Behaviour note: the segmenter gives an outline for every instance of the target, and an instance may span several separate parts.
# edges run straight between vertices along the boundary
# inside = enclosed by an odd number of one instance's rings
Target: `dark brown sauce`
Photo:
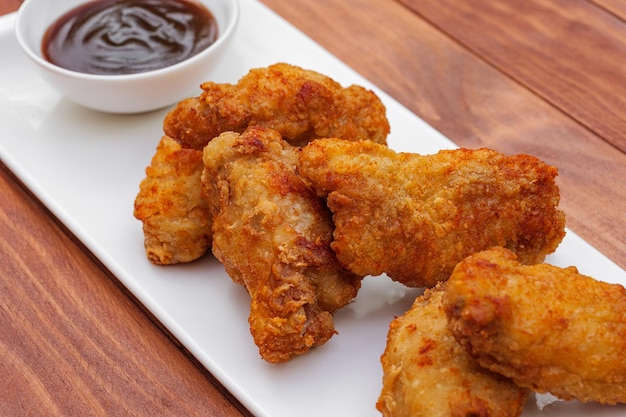
[[[212,14],[203,6],[191,0],[96,0],[80,6],[68,12],[51,25],[45,33],[42,44],[43,55],[49,62],[68,69],[84,73],[114,75],[138,73],[166,67],[180,62],[197,54],[216,41],[218,34],[217,24]]]

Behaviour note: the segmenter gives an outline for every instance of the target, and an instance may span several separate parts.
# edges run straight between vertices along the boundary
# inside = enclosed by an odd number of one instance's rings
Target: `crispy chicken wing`
[[[407,153],[397,153],[387,147],[368,141],[352,142],[321,138],[303,148],[299,164],[299,174],[313,185],[320,196],[327,196],[327,204],[332,211],[335,228],[332,247],[344,266],[358,275],[377,275],[385,273],[393,279],[413,287],[432,286],[447,279],[457,263],[472,253],[498,245],[512,249],[525,264],[543,261],[545,255],[554,251],[564,236],[564,213],[558,210],[559,190],[554,180],[558,170],[529,155],[506,156],[489,149],[470,150],[466,149],[448,150],[426,156]]]
[[[146,176],[140,184],[140,189],[135,199],[134,214],[143,224],[145,250],[148,258],[156,264],[171,264],[190,261],[199,258],[211,247],[211,222],[207,204],[200,196],[200,181],[203,165],[201,151],[184,149],[171,138],[164,136],[159,143],[150,165],[146,170]]]
[[[546,264],[526,266],[520,264],[513,253],[503,248],[495,248],[472,255],[458,264],[447,284],[444,305],[452,332],[459,341],[482,365],[511,378],[518,384],[543,393],[548,392],[562,399],[575,399],[610,404],[626,402],[626,291],[622,285],[605,283],[580,274],[575,267],[561,268]]]
[[[251,298],[249,321],[252,335],[262,357],[269,362],[282,362],[325,343],[336,333],[331,315],[355,297],[360,286],[361,278],[347,271],[340,265],[330,247],[333,229],[330,214],[324,204],[295,172],[298,150],[283,140],[278,132],[257,126],[248,129],[242,134],[227,132],[212,140],[204,149],[203,191],[213,216],[213,253],[225,266],[227,272],[234,281],[245,286]]]
[[[443,290],[439,284],[437,290],[428,290],[414,302],[413,306],[402,316],[398,317],[391,322],[385,351],[381,358],[383,369],[383,386],[377,405],[378,410],[386,417],[451,417],[458,416],[495,417],[515,417],[521,415],[529,391],[519,387],[507,378],[481,367],[460,345],[449,330],[442,303]]]
[[[206,205],[195,188],[202,171],[201,150],[212,138],[228,130],[241,132],[249,125],[259,125],[274,128],[294,144],[303,144],[310,139],[331,134],[349,140],[365,138],[385,143],[389,128],[384,106],[374,93],[358,86],[343,88],[331,79],[316,72],[285,64],[278,64],[265,68],[254,69],[235,85],[206,82],[203,86],[204,92],[200,97],[185,100],[165,117],[164,129],[184,146],[174,144],[171,138],[166,137],[158,147],[136,200],[135,216],[144,223],[145,246],[149,259],[158,264],[188,262],[201,256],[211,244],[210,216],[202,212],[202,207]]]
[[[242,132],[246,127],[254,125],[269,127],[280,132],[284,139],[295,145],[301,145],[314,138],[333,136],[349,140],[367,139],[385,144],[389,129],[385,108],[375,93],[359,86],[342,87],[332,79],[313,71],[282,63],[278,63],[266,68],[253,69],[236,84],[221,84],[207,82],[202,85],[203,92],[200,96],[183,100],[164,119],[164,131],[185,147],[201,150],[212,138],[226,131]]]

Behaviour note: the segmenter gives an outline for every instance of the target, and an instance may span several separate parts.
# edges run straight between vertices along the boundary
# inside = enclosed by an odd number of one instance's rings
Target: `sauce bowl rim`
[[[21,49],[35,62],[39,65],[49,70],[68,77],[80,78],[85,80],[104,81],[125,81],[144,78],[160,77],[177,71],[182,68],[193,64],[197,61],[203,59],[205,55],[212,53],[213,50],[220,48],[222,44],[228,41],[236,29],[238,21],[240,17],[240,5],[239,0],[227,0],[230,4],[231,10],[228,20],[223,30],[218,26],[218,35],[216,41],[195,55],[176,63],[162,68],[141,72],[129,74],[94,74],[71,70],[54,64],[45,59],[42,54],[34,51],[29,43],[25,38],[26,34],[25,23],[25,17],[30,11],[30,4],[37,0],[25,0],[18,10],[16,18],[14,32]],[[204,5],[215,17],[215,13],[210,7],[199,0],[191,0]],[[64,12],[53,18],[53,21],[59,18]],[[82,4],[94,0],[85,0]]]

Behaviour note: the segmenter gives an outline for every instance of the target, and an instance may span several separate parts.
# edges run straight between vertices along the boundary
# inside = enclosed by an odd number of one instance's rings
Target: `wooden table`
[[[619,265],[626,269],[626,3],[615,0],[470,0],[263,0],[267,5],[462,147],[489,146],[507,153],[531,153],[558,167],[563,209],[567,212],[568,226]],[[0,289],[0,415],[148,415],[229,416],[249,415],[121,286],[111,274],[2,166],[0,170]],[[0,0],[0,14],[18,9],[19,0]]]

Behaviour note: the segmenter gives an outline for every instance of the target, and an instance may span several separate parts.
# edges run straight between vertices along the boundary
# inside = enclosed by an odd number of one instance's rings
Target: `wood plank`
[[[622,228],[616,226],[624,223],[623,203],[626,199],[626,156],[522,85],[516,82],[419,17],[407,14],[401,3],[391,0],[354,0],[350,2],[319,0],[314,5],[278,0],[263,1],[289,20],[295,21],[300,29],[459,145],[466,147],[491,147],[507,153],[530,153],[556,166],[560,169],[559,183],[562,195],[561,204],[567,215],[568,226],[622,267],[626,269],[626,239]],[[386,4],[373,13],[374,2]],[[308,19],[297,18],[304,14]]]
[[[547,0],[505,1],[475,0],[467,3],[448,0],[398,0],[485,60],[533,91],[621,150],[626,151],[626,89],[624,79],[626,64],[626,24],[607,11],[583,0]]]
[[[20,187],[4,166],[0,165],[0,231],[0,285],[2,296],[0,302],[0,384],[2,391],[0,402],[0,416],[76,416],[99,415],[209,416],[232,417],[244,415],[224,396],[222,388],[212,384],[210,375],[186,356],[114,282],[113,278],[86,254],[86,249],[68,237],[68,233],[51,219],[51,215]]]
[[[0,15],[3,15],[14,11],[18,9],[19,5],[23,2],[20,0],[1,0],[0,3]]]
[[[626,21],[626,2],[623,0],[591,0],[591,3],[595,4],[605,9],[616,16],[620,19]]]

